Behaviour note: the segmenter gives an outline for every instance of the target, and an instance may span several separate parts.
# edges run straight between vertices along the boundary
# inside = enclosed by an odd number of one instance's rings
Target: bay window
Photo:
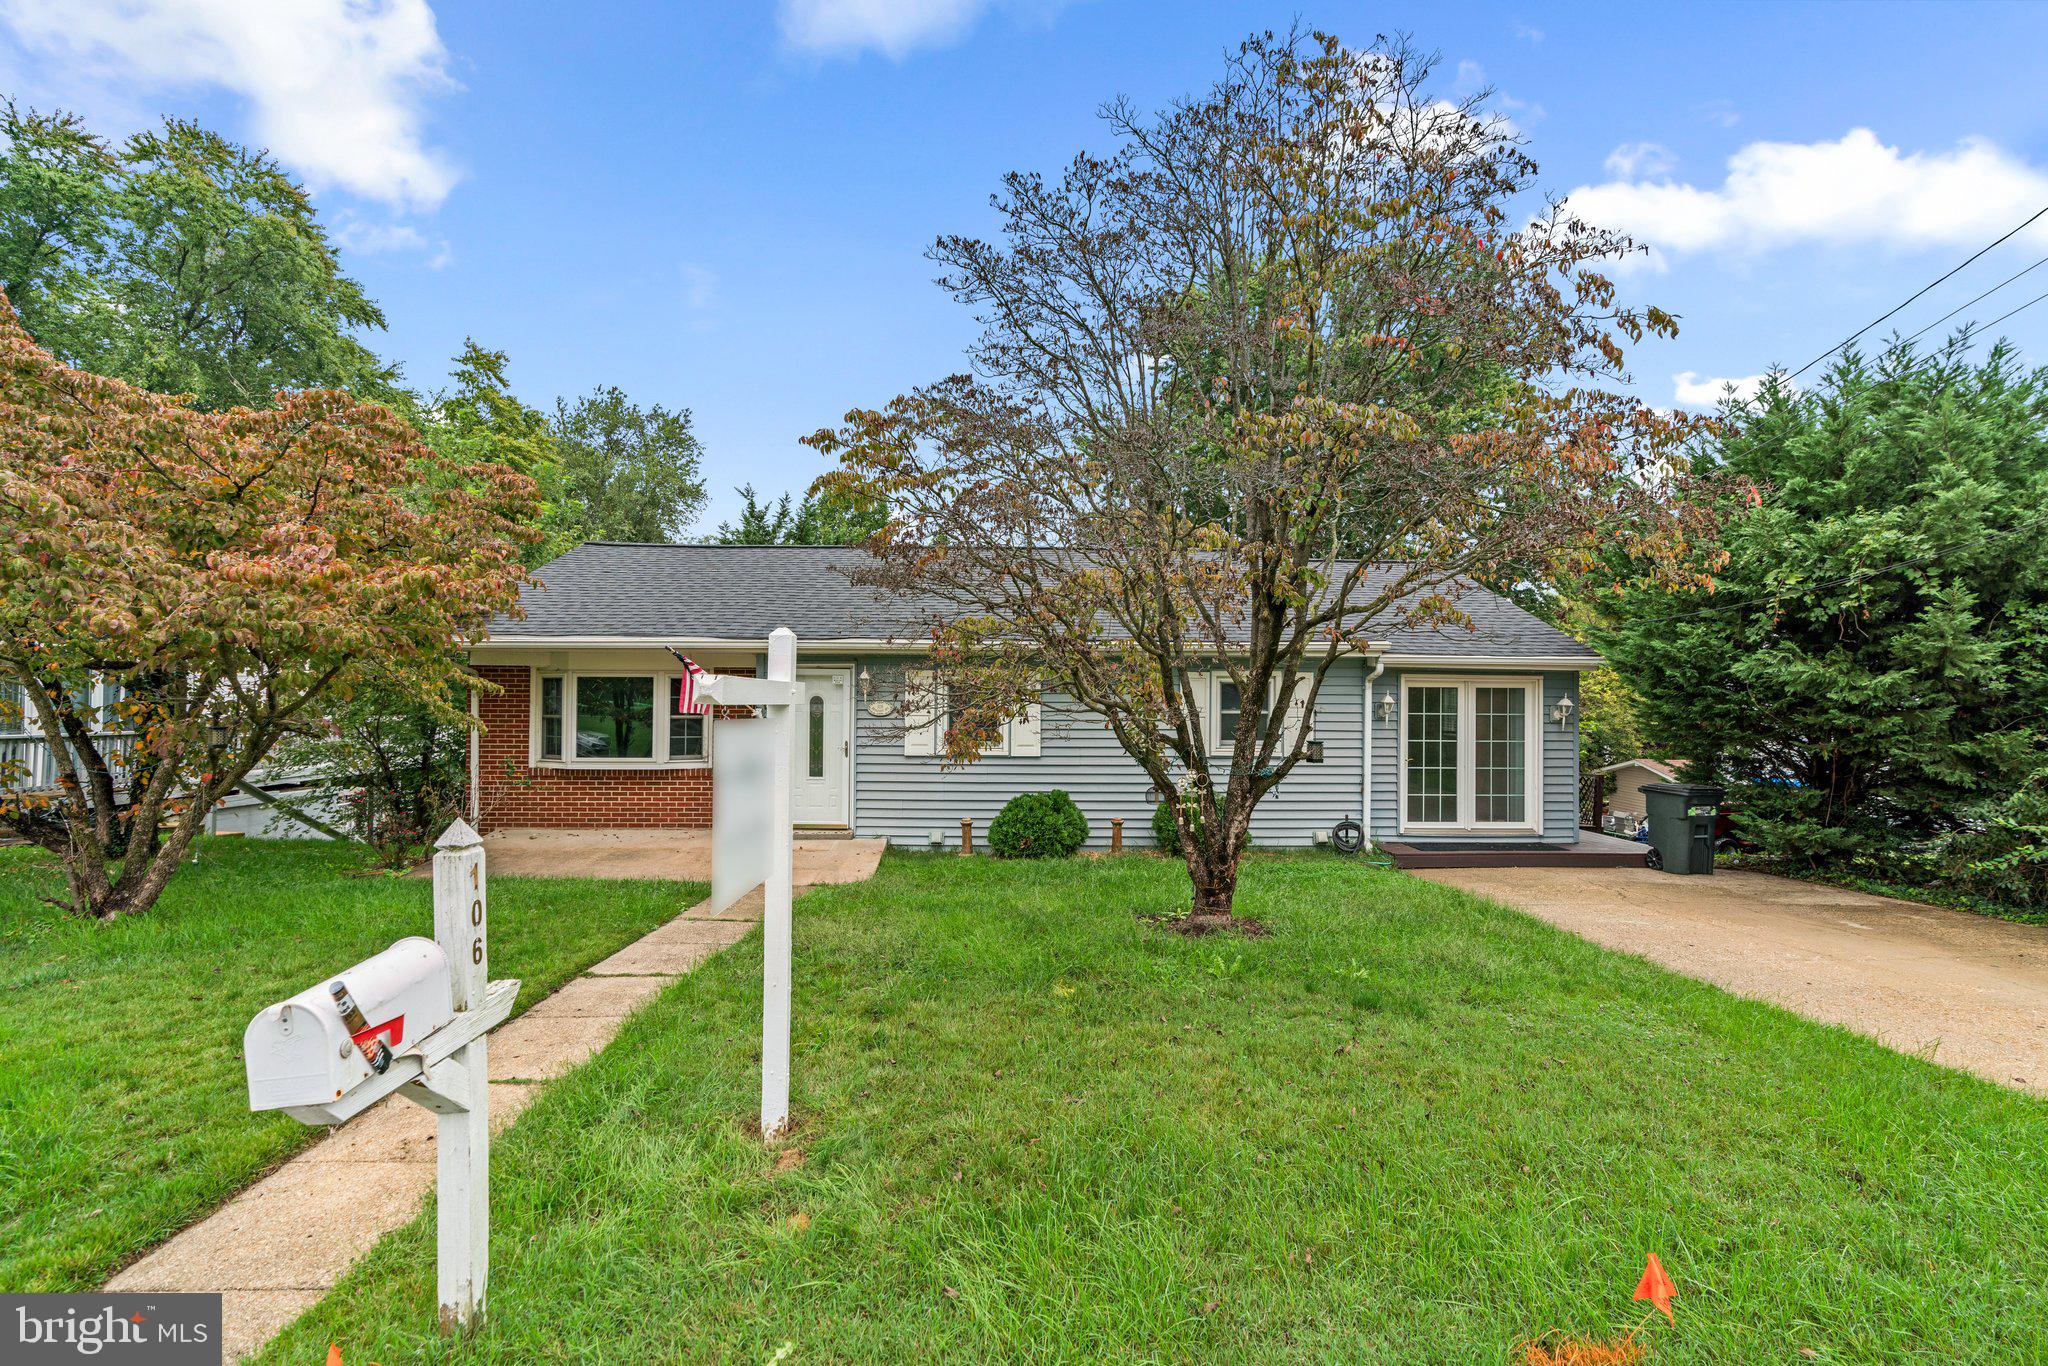
[[[531,762],[545,766],[641,768],[704,763],[708,757],[708,717],[676,714],[681,678],[673,673],[571,672],[539,674],[534,688]]]

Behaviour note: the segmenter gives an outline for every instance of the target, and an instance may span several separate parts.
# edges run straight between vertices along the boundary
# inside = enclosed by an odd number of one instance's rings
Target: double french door
[[[1402,683],[1399,786],[1400,829],[1405,832],[1537,833],[1541,827],[1541,681],[1534,678],[1459,678],[1410,675]]]

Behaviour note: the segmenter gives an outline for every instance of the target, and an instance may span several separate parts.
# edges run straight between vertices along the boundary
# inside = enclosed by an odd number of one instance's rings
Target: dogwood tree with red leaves
[[[515,604],[536,490],[529,478],[500,466],[437,458],[396,413],[331,390],[282,395],[266,410],[195,411],[183,401],[61,365],[33,343],[0,299],[0,676],[18,685],[57,769],[56,785],[37,789],[0,774],[0,814],[64,859],[72,911],[103,919],[146,910],[159,895],[215,803],[244,779],[289,729],[373,674],[381,688],[446,708],[455,644]],[[120,698],[98,717],[88,702],[95,679]]]

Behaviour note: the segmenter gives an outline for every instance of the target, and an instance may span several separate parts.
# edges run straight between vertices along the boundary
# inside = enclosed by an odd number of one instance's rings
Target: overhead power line
[[[2048,216],[2048,204],[2043,206],[2028,218],[1878,318],[1860,328],[1841,341],[1792,372],[1789,377],[1794,379],[1850,344],[1867,332],[1891,318],[1913,303],[2037,221]]]
[[[2048,262],[2048,256],[2044,256],[1959,306],[1907,337],[1908,343],[1915,340],[1986,298],[1999,291]]]
[[[1993,328],[2022,311],[2048,298],[2048,293],[2044,293],[2011,310],[1988,323],[1982,326],[1986,329]]]

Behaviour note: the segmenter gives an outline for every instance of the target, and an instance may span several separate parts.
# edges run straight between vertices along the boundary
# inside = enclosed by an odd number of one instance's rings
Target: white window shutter
[[[1039,757],[1041,753],[1041,701],[1034,700],[1028,704],[1022,715],[1012,720],[1010,724],[1010,755],[1020,757]]]
[[[1301,735],[1306,720],[1310,679],[1298,675],[1288,706],[1283,730],[1282,747],[1275,756],[1275,760],[1284,760],[1286,756],[1292,753]]]
[[[1197,710],[1197,722],[1205,746],[1213,747],[1214,720],[1214,686],[1212,677],[1208,672],[1189,669],[1185,673],[1189,691],[1193,696]]]
[[[939,701],[936,691],[934,674],[926,669],[906,672],[906,686],[903,704],[903,716],[905,727],[904,750],[905,756],[931,756],[939,753]]]

